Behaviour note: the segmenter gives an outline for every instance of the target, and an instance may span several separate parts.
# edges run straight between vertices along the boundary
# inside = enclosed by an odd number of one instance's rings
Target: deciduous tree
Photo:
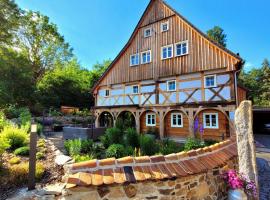
[[[207,31],[207,34],[209,38],[215,41],[221,45],[225,47],[226,47],[226,40],[227,36],[224,32],[224,30],[220,27],[218,26],[214,26],[213,28]]]

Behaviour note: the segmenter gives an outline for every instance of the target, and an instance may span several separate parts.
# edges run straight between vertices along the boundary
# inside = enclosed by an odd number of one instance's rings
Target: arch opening
[[[111,113],[106,111],[105,111],[101,113],[99,117],[99,126],[102,127],[107,127],[105,128],[113,127],[114,123],[113,122],[113,117]]]

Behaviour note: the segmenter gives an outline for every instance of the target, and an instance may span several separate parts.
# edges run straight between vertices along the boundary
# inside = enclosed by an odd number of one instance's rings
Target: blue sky
[[[51,22],[57,24],[60,32],[71,45],[74,49],[74,52],[81,64],[85,67],[90,68],[94,64],[109,58],[113,59],[123,47],[129,38],[148,3],[150,0],[66,0],[16,0],[20,7],[24,9],[29,9],[40,12],[50,17]],[[246,60],[246,64],[245,69],[260,66],[264,58],[270,59],[270,28],[269,24],[270,18],[269,12],[270,4],[269,0],[203,0],[166,0],[169,4],[201,30],[205,32],[215,25],[221,26],[225,31],[227,35],[227,47],[235,53],[239,52],[242,58]]]

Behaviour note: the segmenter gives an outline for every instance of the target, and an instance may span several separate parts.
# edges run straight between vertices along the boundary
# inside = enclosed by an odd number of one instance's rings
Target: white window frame
[[[149,50],[141,52],[141,64],[144,64],[151,63],[152,59],[151,56],[152,58],[151,51],[152,50]],[[143,62],[143,54],[146,53],[146,55],[149,51],[150,55],[150,61],[147,62]]]
[[[136,66],[140,64],[140,57],[139,53],[134,54],[130,55],[130,66]],[[138,56],[138,63],[136,64],[132,64],[132,56]]]
[[[188,40],[184,40],[186,41],[182,41],[177,43],[175,43],[174,47],[175,45],[175,57],[187,55],[189,52],[189,47],[188,43],[189,45]],[[181,44],[182,45],[183,44],[186,43],[186,53],[184,54],[178,55],[177,52],[177,45]]]
[[[105,97],[109,97],[110,95],[110,89],[105,89]],[[107,92],[108,90],[108,94],[107,96]]]
[[[160,28],[161,28],[161,32],[167,32],[169,29],[169,21],[165,21],[167,22],[162,22]],[[163,29],[163,25],[167,24],[165,25],[167,25],[167,29],[165,30]]]
[[[182,113],[171,113],[171,127],[175,128],[179,128],[183,127],[183,117]],[[174,125],[173,122],[173,118],[174,114],[176,117],[176,122],[178,123],[178,119],[179,115],[181,119],[181,123],[179,126],[179,124]]]
[[[140,93],[140,89],[139,85],[132,85],[132,94],[139,94]],[[138,93],[134,93],[134,87],[138,87]]]
[[[168,45],[161,47],[161,59],[163,60],[173,58],[174,54],[174,51],[173,44],[169,45]],[[168,57],[168,47],[171,47],[172,48],[171,57]],[[167,56],[165,59],[163,56],[163,49],[165,49],[166,48]]]
[[[213,129],[218,129],[219,127],[219,122],[218,113],[203,113],[203,124],[204,128]],[[215,115],[216,117],[216,126],[212,126],[212,115]],[[210,126],[207,126],[206,123],[206,115],[209,115],[210,116],[209,121],[210,119]]]
[[[177,86],[176,85],[176,80],[170,80],[168,81],[167,82],[167,91],[176,91]],[[175,89],[174,90],[170,90],[169,87],[169,83],[170,83],[173,82],[175,83]]]
[[[217,83],[216,74],[212,74],[214,75],[210,75],[204,76],[204,88],[210,88],[217,87]],[[206,78],[208,78],[209,77],[214,77],[214,85],[212,86],[207,86],[206,83]]]
[[[149,28],[145,28],[144,31],[144,38],[147,38],[152,36],[152,28],[150,26]],[[146,35],[146,33],[149,29],[150,31],[150,35]]]
[[[155,113],[150,113],[146,114],[146,126],[156,126],[156,115]],[[154,124],[150,123],[152,124],[148,124],[148,118],[149,116],[151,120],[150,120],[152,123],[152,118],[154,115],[154,121],[155,123]]]

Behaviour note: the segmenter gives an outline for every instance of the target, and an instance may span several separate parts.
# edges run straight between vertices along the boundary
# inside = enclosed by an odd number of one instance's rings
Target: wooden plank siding
[[[231,55],[226,51],[215,45],[202,35],[160,0],[154,0],[143,17],[134,36],[128,46],[110,68],[102,79],[98,86],[102,86],[123,83],[152,79],[156,80],[163,77],[199,72],[217,69],[224,69],[228,71],[232,71],[235,70],[235,66],[239,61],[239,59]],[[161,60],[161,47],[164,46],[188,40],[188,47],[189,51],[187,55],[170,58],[171,59]],[[151,50],[151,55],[152,59],[151,63],[134,66],[130,67],[130,55],[137,53],[140,53],[147,50]],[[161,32],[161,23],[169,20],[169,30],[165,32]],[[150,27],[152,30],[152,36],[150,37],[144,38],[144,29]]]
[[[149,129],[154,128],[156,128],[159,133],[159,120],[160,120],[158,115],[155,112],[151,111],[146,111],[141,115],[140,120],[140,132],[142,133],[146,133]],[[151,113],[156,114],[156,126],[146,126],[146,115]]]
[[[238,103],[239,104],[243,101],[247,99],[247,90],[239,86],[237,88],[237,93],[238,97],[237,95]]]

